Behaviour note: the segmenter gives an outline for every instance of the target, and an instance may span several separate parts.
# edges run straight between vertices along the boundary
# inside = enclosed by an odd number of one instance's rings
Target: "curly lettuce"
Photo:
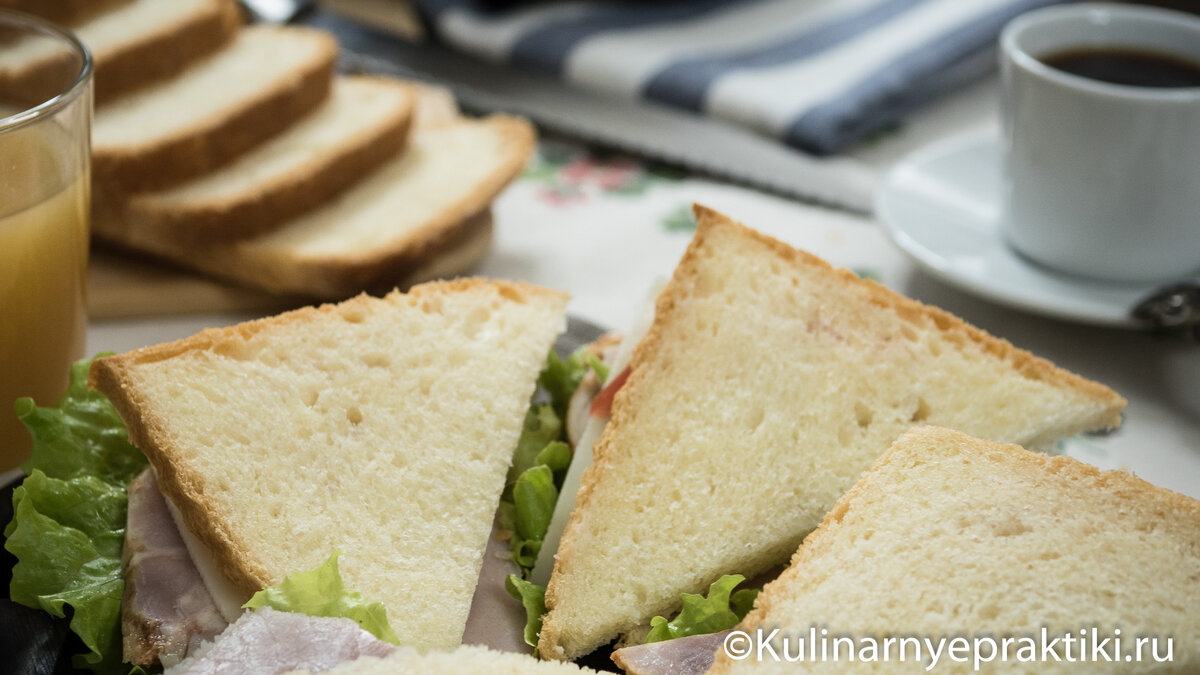
[[[694,635],[713,633],[732,628],[738,624],[750,610],[758,593],[759,589],[744,589],[733,592],[734,588],[746,580],[743,575],[726,575],[711,584],[707,596],[687,593],[682,593],[682,609],[676,618],[669,621],[658,615],[651,620],[652,629],[645,639],[647,643],[661,641]]]
[[[599,362],[582,347],[563,360],[551,349],[539,378],[540,387],[548,394],[549,402],[535,402],[529,408],[508,475],[506,486],[500,502],[501,535],[508,538],[512,558],[521,569],[523,579],[527,579],[535,563],[551,521],[561,486],[572,457],[571,449],[567,442],[564,420],[570,400],[589,367],[589,360]]]
[[[531,404],[508,476],[508,481],[500,503],[501,536],[508,537],[511,556],[522,573],[509,575],[505,585],[508,593],[521,602],[526,613],[525,642],[535,648],[545,608],[544,604],[545,588],[528,581],[549,528],[564,478],[572,458],[572,450],[567,441],[564,421],[570,400],[589,368],[596,370],[602,379],[608,373],[603,364],[582,347],[563,359],[552,350],[548,353],[546,365],[539,377],[539,385],[549,398],[548,402]]]
[[[320,617],[350,618],[365,630],[381,640],[393,644],[399,644],[399,639],[388,622],[386,609],[382,603],[368,601],[358,592],[346,589],[338,568],[337,559],[341,552],[336,550],[324,563],[310,571],[291,574],[276,586],[266,588],[254,594],[243,607],[253,609],[268,607],[281,611],[300,613]]]
[[[586,372],[588,365],[586,361],[587,349],[585,345],[577,349],[564,360],[553,350],[548,353],[546,365],[540,374],[538,383],[549,395],[555,413],[561,420],[565,418],[570,399],[578,387]]]
[[[123,423],[106,396],[87,388],[87,375],[91,361],[85,358],[72,366],[68,391],[54,406],[38,407],[31,398],[18,399],[14,409],[33,437],[32,457],[21,467],[28,477],[13,492],[14,519],[5,528],[5,548],[17,558],[8,592],[14,601],[64,619],[70,610],[70,629],[78,635],[89,652],[75,657],[73,665],[100,673],[123,673],[119,608],[125,585],[120,572],[127,506],[127,484],[146,467],[146,458],[130,443]]]
[[[536,648],[537,643],[542,624],[542,617],[546,613],[545,602],[546,588],[523,579],[515,574],[510,574],[506,579],[505,587],[508,593],[521,602],[526,614],[526,622],[523,632],[524,641],[529,645]]]
[[[532,405],[526,415],[521,435],[508,472],[504,497],[511,502],[511,489],[523,473],[538,464],[538,456],[547,445],[563,438],[565,432],[563,423],[550,403]]]

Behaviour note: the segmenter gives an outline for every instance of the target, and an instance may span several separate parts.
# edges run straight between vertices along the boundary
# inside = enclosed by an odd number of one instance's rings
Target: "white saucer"
[[[1131,308],[1162,283],[1142,284],[1107,283],[1056,273],[1031,262],[1015,253],[1003,239],[999,229],[1001,174],[1001,140],[995,133],[974,133],[934,143],[905,158],[887,175],[876,196],[876,213],[897,245],[923,268],[951,285],[1004,305],[1057,318],[1100,325],[1135,328],[1143,326],[1129,315]]]

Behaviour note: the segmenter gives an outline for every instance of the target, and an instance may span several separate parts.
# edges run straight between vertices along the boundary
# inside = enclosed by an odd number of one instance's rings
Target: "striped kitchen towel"
[[[823,154],[840,151],[870,133],[890,125],[923,104],[992,70],[996,39],[1003,25],[1016,15],[1057,0],[701,0],[518,2],[491,0],[416,0],[427,22],[445,43],[490,60],[545,72],[579,86],[623,97],[647,99],[706,114],[760,131],[806,151]]]

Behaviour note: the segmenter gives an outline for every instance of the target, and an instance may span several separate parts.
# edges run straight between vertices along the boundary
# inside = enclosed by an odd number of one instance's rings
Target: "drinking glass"
[[[92,113],[92,56],[73,34],[41,19],[0,9],[0,473],[16,467],[29,456],[31,439],[14,413],[13,404],[18,397],[31,396],[41,405],[51,404],[65,391],[70,363],[83,355],[86,325],[85,295],[90,197],[90,133]]]

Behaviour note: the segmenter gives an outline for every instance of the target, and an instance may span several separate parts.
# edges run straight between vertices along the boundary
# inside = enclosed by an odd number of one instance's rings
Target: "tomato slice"
[[[616,393],[624,385],[630,374],[630,367],[627,366],[623,371],[599,392],[593,400],[589,410],[590,417],[598,417],[607,418],[611,416],[611,412],[613,400]]]

